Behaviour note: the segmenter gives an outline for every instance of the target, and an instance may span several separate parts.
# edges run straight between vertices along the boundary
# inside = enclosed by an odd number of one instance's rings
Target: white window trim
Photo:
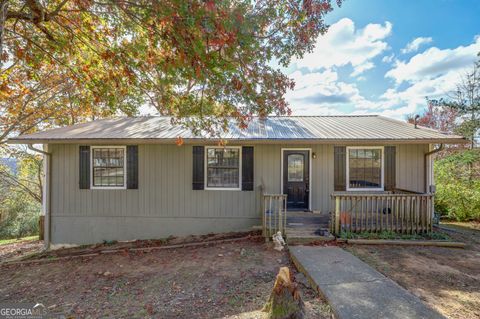
[[[90,157],[90,188],[92,189],[109,190],[113,190],[126,189],[127,187],[126,181],[127,177],[127,171],[126,166],[127,168],[126,155],[126,146],[112,145],[108,146],[91,146]],[[99,149],[102,148],[120,148],[124,150],[124,185],[122,186],[94,186],[93,172],[94,170],[93,163],[94,149]]]
[[[241,191],[242,187],[242,147],[240,146],[205,146],[204,163],[204,170],[205,174],[204,179],[205,186],[204,189],[207,190],[214,190],[237,191]],[[208,149],[220,149],[218,148],[229,149],[227,148],[234,149],[238,149],[239,151],[239,170],[238,168],[239,176],[239,184],[238,188],[216,187],[208,187]]]
[[[354,192],[359,191],[384,191],[384,168],[385,164],[384,153],[384,147],[382,146],[349,146],[347,147],[346,148],[346,190]],[[353,150],[351,149],[380,149],[381,151],[381,187],[379,188],[351,188],[349,187],[350,183],[349,168],[349,150]]]

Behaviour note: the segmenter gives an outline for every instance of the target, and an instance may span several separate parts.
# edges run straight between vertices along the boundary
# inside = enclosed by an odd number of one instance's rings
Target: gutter
[[[43,195],[43,203],[42,203],[45,216],[45,221],[44,228],[45,226],[44,235],[44,247],[46,251],[50,248],[51,240],[51,193],[50,189],[51,175],[51,153],[35,148],[32,144],[28,144],[28,149],[41,154],[44,155],[44,169],[45,177]]]
[[[444,144],[442,142],[438,148],[428,152],[424,154],[424,173],[425,189],[425,193],[429,193],[427,182],[427,169],[428,157],[434,154],[444,150],[445,148]]]

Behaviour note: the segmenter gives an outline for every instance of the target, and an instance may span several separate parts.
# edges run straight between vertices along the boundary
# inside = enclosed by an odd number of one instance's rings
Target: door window
[[[300,154],[291,154],[289,155],[288,156],[288,182],[303,182],[304,178],[304,156]]]

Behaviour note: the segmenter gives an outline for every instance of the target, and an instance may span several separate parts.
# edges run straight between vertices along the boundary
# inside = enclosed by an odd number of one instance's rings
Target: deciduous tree
[[[427,108],[415,120],[415,115],[409,115],[406,120],[411,123],[417,122],[417,124],[427,127],[437,129],[443,132],[460,134],[470,139],[470,148],[473,149],[477,141],[480,128],[480,60],[472,65],[472,69],[464,74],[459,82],[456,86],[456,90],[446,98],[434,99],[427,98]]]
[[[456,146],[450,147],[437,160],[434,167],[437,190],[435,204],[435,209],[448,216],[460,220],[479,219],[478,213],[479,201],[477,200],[480,189],[479,177],[480,153],[475,147],[480,127],[480,62],[476,62],[470,71],[465,74],[457,85],[457,89],[448,99],[431,100],[427,98],[428,106],[423,113],[417,120],[418,124],[445,132],[462,134],[470,139],[470,150],[460,148]],[[414,123],[415,117],[409,116],[408,121]]]
[[[457,126],[458,110],[454,108],[448,106],[444,104],[442,99],[438,100],[427,99],[426,98],[427,106],[423,112],[416,119],[414,114],[407,116],[407,121],[412,124],[417,123],[418,125],[439,130],[439,131],[447,133],[453,133]]]
[[[144,1],[43,0],[0,0],[0,26],[2,71],[0,85],[2,135],[29,131],[41,125],[57,125],[92,117],[116,114],[134,115],[140,106],[148,104],[155,107],[160,114],[171,115],[177,120],[196,129],[211,133],[226,127],[226,117],[234,117],[240,126],[245,126],[252,115],[286,114],[290,111],[283,94],[295,84],[272,64],[287,65],[292,57],[299,57],[313,48],[316,38],[328,29],[322,17],[333,8],[330,0],[246,0],[234,1],[194,0]]]
[[[472,70],[465,73],[457,87],[453,101],[449,102],[448,105],[458,110],[459,114],[463,119],[463,120],[458,129],[460,133],[468,137],[471,141],[470,148],[473,149],[476,143],[476,139],[478,138],[478,133],[480,129],[480,60],[473,65]]]

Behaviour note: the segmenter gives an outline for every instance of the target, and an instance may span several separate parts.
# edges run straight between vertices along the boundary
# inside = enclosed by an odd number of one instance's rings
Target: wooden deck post
[[[341,210],[340,201],[340,197],[336,196],[338,197],[335,197],[335,235],[340,235],[340,208]]]
[[[287,217],[287,196],[283,194],[262,194],[262,210],[263,235],[268,242],[273,235],[279,231],[285,236],[286,235]]]

